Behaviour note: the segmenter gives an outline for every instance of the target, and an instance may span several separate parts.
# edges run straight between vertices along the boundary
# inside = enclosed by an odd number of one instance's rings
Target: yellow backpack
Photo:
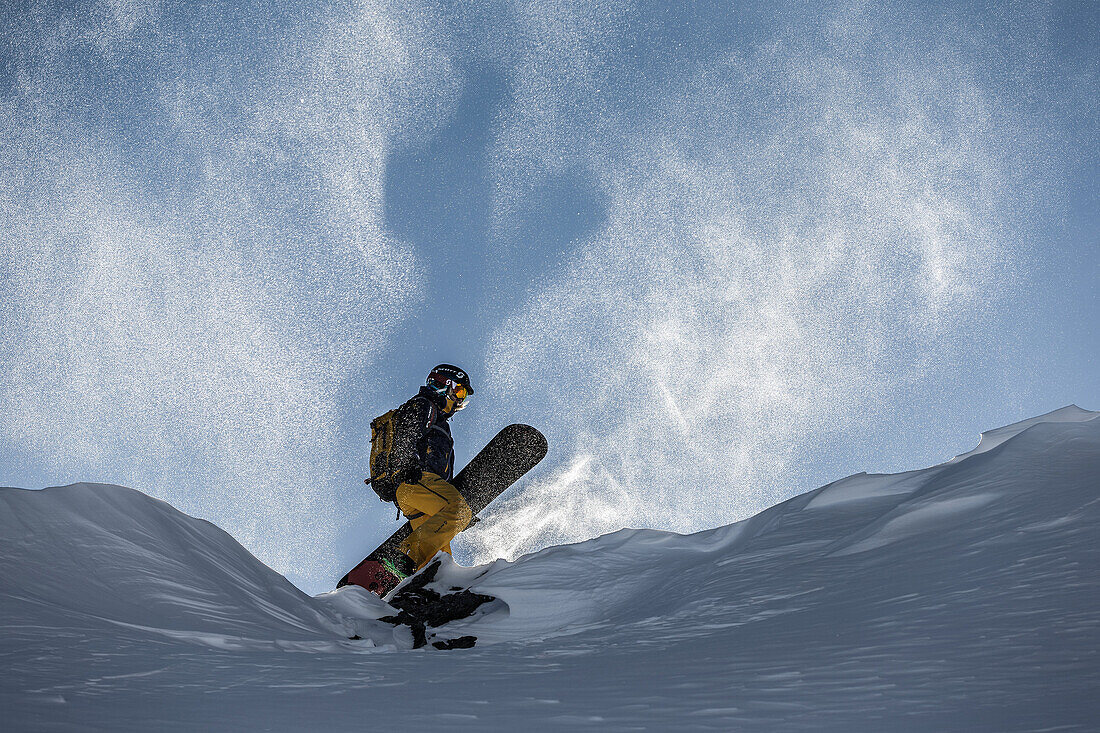
[[[391,467],[391,458],[395,440],[395,417],[399,408],[391,410],[371,421],[371,442],[370,465],[371,478],[366,481],[375,491],[384,502],[395,502],[398,483],[393,480],[393,471]]]

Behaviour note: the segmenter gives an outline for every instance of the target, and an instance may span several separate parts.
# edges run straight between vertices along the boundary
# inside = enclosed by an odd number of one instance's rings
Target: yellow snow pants
[[[396,493],[398,506],[406,516],[413,517],[409,521],[413,530],[410,536],[400,544],[400,549],[416,563],[418,569],[424,566],[441,549],[450,554],[450,542],[457,534],[468,526],[472,518],[470,507],[454,486],[435,473],[425,472],[417,484],[400,484]]]

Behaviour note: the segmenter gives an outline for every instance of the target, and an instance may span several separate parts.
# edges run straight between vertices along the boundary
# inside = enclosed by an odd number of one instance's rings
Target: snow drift
[[[409,632],[377,620],[393,610],[361,589],[347,588],[310,598],[251,556],[223,531],[127,488],[88,484],[34,491],[0,489],[0,613],[3,618],[1,703],[11,730],[364,729],[552,729],[567,725],[605,730],[1088,730],[1098,714],[1094,691],[1100,683],[1100,582],[1097,575],[1100,490],[1100,414],[1069,407],[985,434],[978,448],[938,467],[894,475],[857,474],[778,505],[744,522],[692,535],[633,529],[476,568],[442,567],[438,583],[494,596],[480,614],[431,630],[439,638],[476,635],[474,650],[409,652]]]

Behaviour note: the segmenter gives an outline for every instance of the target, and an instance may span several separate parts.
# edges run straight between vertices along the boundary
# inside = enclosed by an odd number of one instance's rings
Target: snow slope
[[[360,589],[346,588],[310,599],[252,557],[221,530],[129,489],[90,484],[36,491],[0,489],[0,660],[0,700],[5,730],[487,730],[588,728],[593,730],[934,731],[1096,730],[1100,681],[1100,582],[1097,571],[1100,505],[1100,414],[1071,407],[985,434],[978,448],[938,467],[892,475],[858,474],[785,502],[743,522],[690,536],[634,529],[477,568],[444,567],[441,580],[497,597],[479,616],[436,630],[441,638],[471,633],[480,639],[474,650],[409,650],[410,635],[377,620],[389,608]]]

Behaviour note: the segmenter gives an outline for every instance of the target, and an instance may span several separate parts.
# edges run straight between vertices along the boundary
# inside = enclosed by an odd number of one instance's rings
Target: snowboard
[[[502,429],[455,477],[452,483],[468,503],[474,516],[541,461],[549,449],[546,439],[535,427],[519,424],[511,424]],[[338,588],[350,584],[362,586],[382,597],[394,588],[398,582],[381,563],[385,560],[394,561],[401,555],[398,546],[413,532],[410,524],[407,520],[397,531],[343,577],[337,584]]]

